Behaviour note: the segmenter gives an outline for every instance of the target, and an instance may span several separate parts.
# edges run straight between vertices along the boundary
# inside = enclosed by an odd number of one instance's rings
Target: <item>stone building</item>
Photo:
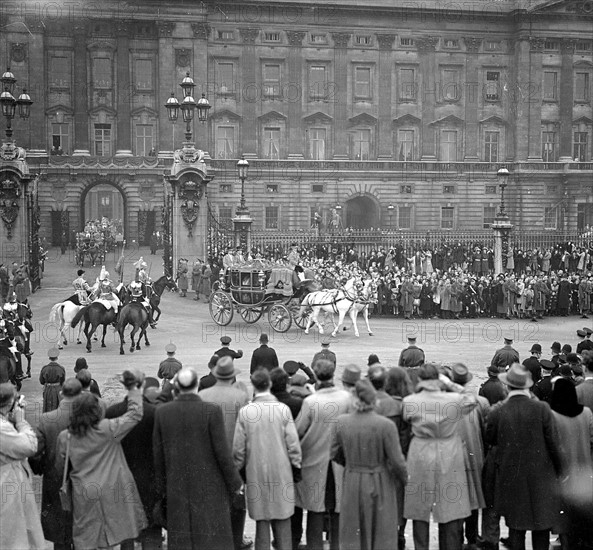
[[[412,230],[489,228],[501,199],[495,173],[503,165],[511,172],[506,195],[511,220],[517,229],[576,230],[593,224],[592,102],[593,58],[591,2],[519,0],[462,3],[343,0],[338,4],[304,1],[263,0],[226,3],[142,0],[112,3],[41,2],[3,5],[0,54],[35,101],[28,121],[15,121],[15,141],[26,149],[30,172],[40,173],[41,232],[58,242],[63,231],[80,231],[86,218],[102,215],[112,218],[122,216],[126,238],[147,242],[152,230],[160,228],[161,212],[175,150],[182,146],[184,127],[168,120],[164,104],[188,72],[196,80],[196,99],[204,93],[212,106],[207,124],[192,123],[195,144],[205,152],[210,177],[206,196],[211,212],[226,223],[235,215],[242,189],[236,174],[236,162],[243,154],[251,166],[244,190],[255,230],[309,230],[316,211],[328,225],[336,206],[343,226]]]

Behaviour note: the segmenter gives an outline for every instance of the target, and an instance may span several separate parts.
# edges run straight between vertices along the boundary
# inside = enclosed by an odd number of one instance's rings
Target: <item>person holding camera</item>
[[[107,548],[131,539],[136,539],[147,524],[146,518],[135,480],[129,468],[120,442],[143,418],[143,406],[142,391],[144,376],[141,372],[128,370],[123,373],[120,380],[127,390],[127,411],[121,416],[111,419],[103,419],[103,410],[96,395],[84,391],[72,402],[71,419],[67,430],[62,431],[58,437],[56,452],[56,470],[63,471],[67,453],[70,462],[69,475],[72,486],[73,540],[75,548]]]
[[[2,489],[2,498],[0,504],[0,549],[15,548],[42,549],[46,547],[37,505],[31,481],[33,476],[27,461],[28,457],[32,456],[37,452],[38,441],[34,430],[25,419],[25,408],[24,396],[19,397],[14,386],[9,383],[1,383],[0,388],[0,485]]]

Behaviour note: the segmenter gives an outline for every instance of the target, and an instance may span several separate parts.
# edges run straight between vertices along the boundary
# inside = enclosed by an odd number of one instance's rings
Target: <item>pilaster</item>
[[[435,114],[435,106],[437,97],[436,66],[436,57],[435,52],[438,41],[438,37],[429,36],[417,38],[416,42],[419,55],[421,79],[422,83],[419,100],[422,105],[422,134],[421,139],[422,143],[421,160],[426,161],[436,160],[436,148],[435,131],[434,126],[430,124],[434,122]]]
[[[334,128],[334,159],[349,159],[348,145],[347,122],[347,71],[348,73],[346,50],[351,34],[349,33],[340,32],[331,34],[334,44],[334,79],[335,85],[334,108],[335,119]]]
[[[466,37],[464,40],[466,47],[466,84],[464,92],[465,102],[465,161],[477,161],[479,157],[478,151],[479,135],[478,112],[479,102],[481,98],[481,88],[479,80],[479,69],[478,54],[482,39],[475,37]]]
[[[379,117],[378,140],[378,160],[391,160],[393,157],[393,146],[391,117],[392,101],[392,47],[395,39],[395,35],[389,34],[378,34],[377,39],[379,47],[378,81],[379,85],[378,110]]]
[[[543,82],[542,73],[542,57],[545,41],[543,38],[531,38],[529,42],[530,46],[529,54],[530,58],[529,69],[528,73],[529,77],[525,94],[523,100],[528,102],[529,115],[528,150],[528,160],[535,161],[541,161],[542,157],[541,144],[541,106],[542,102],[541,83]]]
[[[177,95],[178,84],[175,80],[175,65],[172,36],[175,28],[175,23],[164,21],[157,24],[159,38],[158,39],[158,93],[157,102],[160,122],[159,127],[159,139],[158,144],[159,156],[164,157],[172,157],[175,149],[175,140],[179,145],[183,140],[183,122],[173,124],[169,122],[164,105],[173,91]]]
[[[129,43],[130,25],[122,21],[116,22],[117,44],[117,88],[118,92],[116,102],[117,106],[117,144],[115,156],[132,156],[131,143],[131,114],[130,103],[132,95],[130,76],[130,58]]]
[[[306,33],[303,31],[287,31],[287,35],[290,47],[288,54],[288,84],[285,88],[286,94],[290,97],[285,97],[285,101],[288,101],[288,158],[295,159],[300,159],[304,158],[304,143],[302,135],[302,115],[303,111],[302,100],[303,87],[301,85],[302,79],[302,41]]]
[[[79,23],[74,25],[73,31],[74,37],[74,51],[78,53],[74,57],[74,81],[75,85],[74,96],[74,123],[73,156],[90,156],[89,137],[88,93],[87,61],[88,57],[86,44],[87,30],[85,23]]]
[[[257,88],[256,71],[256,67],[257,59],[255,49],[255,41],[259,33],[259,29],[253,28],[240,28],[239,31],[243,44],[241,60],[243,75],[243,91],[241,100],[243,107],[243,121],[242,132],[243,150],[241,151],[246,158],[256,158],[259,156],[257,140],[256,103],[261,96],[260,92]]]
[[[574,94],[573,85],[573,56],[575,48],[575,40],[571,39],[564,39],[561,43],[561,69],[559,83],[559,103],[560,133],[559,138],[560,156],[559,161],[564,162],[571,161],[573,152],[572,149],[573,138],[572,133],[572,127]]]

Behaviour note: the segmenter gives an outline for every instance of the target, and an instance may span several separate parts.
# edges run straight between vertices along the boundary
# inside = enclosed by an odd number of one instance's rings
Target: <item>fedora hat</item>
[[[514,363],[507,372],[499,374],[498,377],[504,385],[517,389],[529,389],[533,384],[533,380],[530,372],[525,369],[521,364]]]
[[[351,364],[345,366],[342,375],[342,379],[341,377],[342,382],[347,384],[354,385],[361,379],[361,369],[356,365]]]
[[[473,377],[472,373],[470,373],[468,367],[461,363],[455,363],[450,367],[451,369],[452,381],[457,384],[464,385],[471,381]]]
[[[231,379],[241,372],[239,371],[241,370],[235,369],[234,364],[232,358],[228,356],[225,356],[219,359],[213,372],[214,377],[218,379],[225,380]]]

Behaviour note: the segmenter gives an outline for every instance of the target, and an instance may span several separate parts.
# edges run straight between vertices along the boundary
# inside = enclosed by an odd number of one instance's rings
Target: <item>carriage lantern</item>
[[[264,270],[260,270],[258,274],[258,280],[261,287],[263,288],[265,280],[265,275],[263,271]]]

